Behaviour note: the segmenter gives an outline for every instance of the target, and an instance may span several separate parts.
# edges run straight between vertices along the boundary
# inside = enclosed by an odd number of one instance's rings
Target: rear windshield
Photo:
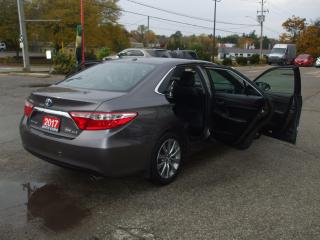
[[[299,59],[307,59],[311,56],[306,54],[302,54],[297,57]]]
[[[68,78],[59,84],[60,85],[71,87],[89,89],[96,90],[115,91],[126,92],[130,90],[147,76],[155,67],[155,65],[149,64],[122,62],[123,63],[110,62],[108,63],[99,64],[72,76]]]

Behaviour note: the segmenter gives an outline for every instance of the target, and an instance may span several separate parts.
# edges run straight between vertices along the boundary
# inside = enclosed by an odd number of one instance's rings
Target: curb
[[[45,78],[49,78],[51,75],[48,73],[39,73],[33,72],[35,73],[21,72],[7,72],[9,73],[4,73],[11,76],[27,76],[32,77]]]

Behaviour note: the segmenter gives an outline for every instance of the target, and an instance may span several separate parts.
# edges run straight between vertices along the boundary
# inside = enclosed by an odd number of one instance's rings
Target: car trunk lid
[[[124,92],[113,92],[92,90],[63,87],[53,85],[49,87],[38,90],[32,93],[28,100],[34,105],[33,111],[29,119],[29,126],[36,130],[53,136],[69,138],[74,138],[82,132],[77,126],[68,112],[75,111],[95,111],[103,102],[126,95]],[[55,119],[60,123],[57,123],[56,128],[52,128],[47,126],[44,126],[45,118]]]

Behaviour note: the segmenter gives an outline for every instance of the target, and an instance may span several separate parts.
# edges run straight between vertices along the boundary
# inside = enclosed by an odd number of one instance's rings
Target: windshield
[[[272,53],[281,54],[285,54],[286,50],[286,48],[273,48],[271,52]]]
[[[115,91],[126,92],[130,90],[147,76],[155,67],[155,65],[149,64],[136,63],[122,62],[113,62],[109,63],[99,64],[81,72],[70,77],[65,80],[58,85],[61,85],[71,87],[89,89],[96,90]]]

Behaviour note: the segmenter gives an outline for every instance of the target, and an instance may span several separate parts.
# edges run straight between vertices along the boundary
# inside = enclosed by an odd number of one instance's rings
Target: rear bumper
[[[54,137],[27,126],[25,117],[23,118],[20,125],[20,134],[24,148],[36,156],[51,163],[61,166],[72,168],[77,168],[91,171],[106,176],[114,177],[127,175],[147,169],[153,144],[145,144],[144,139],[130,138],[130,134],[125,134],[109,133],[105,131],[83,132],[76,138],[72,140]]]

